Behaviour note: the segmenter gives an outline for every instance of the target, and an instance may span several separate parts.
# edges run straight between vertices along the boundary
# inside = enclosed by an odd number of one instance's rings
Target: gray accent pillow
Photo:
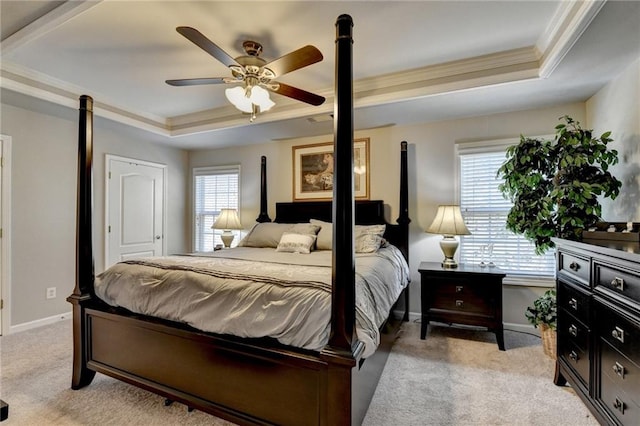
[[[383,236],[386,229],[386,224],[378,225],[355,225],[355,249],[356,253],[367,253],[374,252],[385,243]],[[332,223],[314,219],[310,219],[310,224],[320,225],[321,228],[317,235],[316,246],[316,250],[332,250],[332,245],[333,227]]]
[[[320,226],[308,223],[296,224],[287,224],[266,222],[256,224],[242,240],[237,245],[241,247],[277,248],[281,238],[284,232],[291,232],[301,234],[316,235],[320,229]]]

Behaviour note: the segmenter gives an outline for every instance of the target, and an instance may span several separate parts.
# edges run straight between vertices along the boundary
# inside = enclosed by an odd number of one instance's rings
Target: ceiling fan
[[[167,84],[174,86],[186,86],[210,84],[231,84],[242,83],[242,85],[227,89],[225,93],[230,102],[240,110],[251,114],[250,122],[255,119],[257,114],[268,110],[275,104],[269,97],[269,91],[273,92],[316,106],[320,105],[326,101],[324,97],[309,92],[274,80],[274,79],[292,71],[308,66],[322,60],[323,56],[316,47],[308,45],[269,62],[260,57],[262,50],[262,45],[254,41],[245,41],[243,45],[246,55],[233,58],[196,29],[190,27],[180,26],[175,30],[201,48],[223,64],[230,68],[232,77],[195,78],[186,79],[166,80]]]

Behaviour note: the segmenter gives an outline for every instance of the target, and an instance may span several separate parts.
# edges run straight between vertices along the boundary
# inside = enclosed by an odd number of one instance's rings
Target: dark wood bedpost
[[[74,348],[73,357],[72,389],[76,389],[89,385],[95,375],[94,371],[86,368],[88,344],[85,340],[87,326],[84,311],[84,305],[91,299],[94,289],[93,229],[92,224],[93,205],[92,184],[93,126],[93,101],[91,97],[84,95],[80,97],[79,116],[77,208],[76,241],[76,281],[74,291],[67,299],[73,306],[73,344]]]
[[[401,148],[400,181],[400,193],[399,206],[400,214],[396,221],[400,227],[400,231],[402,234],[407,236],[405,246],[400,248],[400,249],[408,263],[409,261],[409,243],[408,239],[409,231],[409,224],[412,220],[409,218],[408,201],[408,194],[407,145],[407,141],[401,141]],[[403,321],[409,321],[409,292],[408,288],[404,291],[405,307],[405,312],[403,317]]]
[[[353,232],[354,226],[353,165],[353,107],[352,90],[352,18],[348,15],[341,15],[336,22],[337,33],[336,37],[336,81],[334,111],[334,155],[333,224],[332,313],[332,324],[329,345],[334,348],[352,352],[354,340],[355,302],[355,262]]]
[[[266,165],[267,163],[266,156],[261,156],[261,178],[260,201],[260,212],[258,218],[255,220],[260,223],[265,222],[272,222],[268,215],[267,208],[267,176]]]
[[[336,24],[336,62],[334,116],[334,175],[333,204],[332,299],[331,333],[328,344],[321,352],[321,358],[328,362],[327,383],[326,423],[332,425],[344,425],[351,424],[354,412],[352,394],[353,378],[352,371],[361,355],[365,345],[355,337],[355,261],[354,246],[353,139],[354,133],[353,122],[352,33],[353,21],[349,15],[344,14],[338,17]]]

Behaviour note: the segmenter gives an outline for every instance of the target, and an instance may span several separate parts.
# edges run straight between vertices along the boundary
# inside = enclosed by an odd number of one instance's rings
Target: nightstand
[[[421,339],[425,339],[428,325],[430,321],[434,321],[446,323],[487,327],[489,331],[495,332],[498,345],[500,350],[505,350],[502,316],[502,281],[506,274],[496,267],[481,267],[477,265],[471,265],[459,264],[458,268],[452,269],[444,269],[439,262],[421,262],[419,268],[421,276]]]

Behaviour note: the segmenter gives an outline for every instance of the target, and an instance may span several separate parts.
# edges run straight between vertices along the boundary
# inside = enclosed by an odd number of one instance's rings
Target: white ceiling
[[[188,150],[332,133],[332,121],[323,121],[333,110],[335,20],[341,13],[349,13],[354,19],[354,97],[356,129],[449,119],[586,100],[640,55],[640,1],[407,1],[98,1],[0,1],[2,40],[0,45],[3,101],[29,103],[24,99],[37,99],[76,108],[79,94],[94,96],[96,115],[148,131],[148,138]],[[233,57],[241,55],[243,40],[256,40],[264,45],[262,57],[269,61],[311,43],[323,53],[324,61],[276,78],[281,82],[328,97],[324,105],[315,107],[274,94],[275,107],[252,123],[225,100],[224,85],[168,87],[166,79],[231,76],[229,69],[175,31],[176,26],[193,26]]]

